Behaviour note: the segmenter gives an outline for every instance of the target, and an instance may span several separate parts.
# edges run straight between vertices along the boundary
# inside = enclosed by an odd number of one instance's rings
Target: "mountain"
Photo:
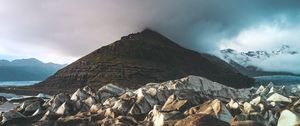
[[[239,52],[238,51],[231,49],[225,49],[220,51],[222,55],[222,59],[223,59],[228,62],[233,61],[245,67],[252,65],[252,62],[257,62],[262,61],[275,56],[282,55],[293,55],[298,54],[298,52],[293,50],[291,50],[290,46],[286,45],[282,45],[278,50],[274,50],[269,52],[267,51],[257,51]]]
[[[239,88],[244,87],[250,87],[254,82],[254,80],[239,73],[229,66],[229,68],[215,62],[209,60],[201,54],[197,52],[183,48],[167,38],[151,30],[147,29],[142,32],[128,35],[109,45],[104,46],[60,70],[55,74],[39,84],[34,88],[47,88],[48,91],[50,88],[57,89],[74,89],[88,85],[92,87],[100,87],[108,83],[112,83],[118,86],[126,88],[136,88],[150,82],[161,82],[184,77],[190,75],[196,75],[205,77],[210,79],[230,86]]]
[[[238,52],[238,51],[231,49],[225,49],[220,51],[221,53],[221,58],[232,66],[236,69],[241,73],[248,76],[252,77],[270,75],[297,75],[289,72],[283,72],[285,71],[280,72],[264,71],[260,67],[253,65],[256,62],[261,62],[275,56],[284,55],[294,55],[299,53],[296,51],[291,50],[290,46],[286,45],[282,45],[278,50],[268,51],[258,51]]]
[[[64,67],[65,65],[56,64],[52,63],[44,63],[36,59],[32,58],[28,59],[19,59],[11,61],[5,60],[0,60],[0,81],[38,81],[43,80],[55,73],[58,70]]]

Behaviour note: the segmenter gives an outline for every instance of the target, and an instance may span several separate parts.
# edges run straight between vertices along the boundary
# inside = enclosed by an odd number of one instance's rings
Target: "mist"
[[[253,65],[260,66],[263,70],[270,71],[279,71],[277,72],[287,71],[298,74],[300,74],[300,68],[299,63],[300,65],[300,60],[296,60],[300,57],[300,54],[295,54],[297,55],[281,55],[275,56],[269,59],[265,60],[261,62],[257,62],[253,63]]]

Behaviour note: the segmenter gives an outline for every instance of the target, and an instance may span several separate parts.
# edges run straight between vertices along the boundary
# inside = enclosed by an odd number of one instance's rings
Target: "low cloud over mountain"
[[[221,50],[219,56],[223,59],[229,63],[233,61],[244,67],[257,67],[258,70],[270,71],[285,72],[291,72],[296,74],[300,74],[300,67],[296,64],[300,64],[300,61],[296,58],[300,56],[298,52],[292,49],[294,48],[287,45],[283,45],[279,48],[271,51],[267,51],[261,50],[244,52],[240,52],[233,49],[227,49]]]
[[[210,0],[166,0],[162,1],[158,0],[147,1],[133,0],[126,1],[122,0],[107,1],[101,0],[94,0],[86,1],[82,0],[48,1],[40,1],[32,0],[24,1],[8,0],[6,1],[1,1],[0,8],[0,46],[0,56],[5,57],[26,57],[33,56],[46,61],[54,61],[62,63],[71,62],[89,52],[118,39],[120,36],[139,31],[146,28],[150,28],[161,33],[181,45],[195,51],[213,53],[213,54],[220,49],[232,48],[239,51],[260,50],[264,49],[268,50],[273,49],[283,44],[287,44],[293,47],[297,50],[300,50],[300,45],[298,44],[300,27],[300,9],[299,7],[300,1],[292,0],[288,2],[279,0],[260,0],[242,1],[230,0],[226,1]],[[284,60],[290,62],[289,66],[298,64],[299,60],[295,58],[284,59],[278,58],[275,63],[282,64]]]

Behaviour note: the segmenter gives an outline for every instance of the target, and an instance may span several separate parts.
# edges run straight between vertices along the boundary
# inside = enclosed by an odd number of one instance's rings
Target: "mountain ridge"
[[[198,52],[186,49],[180,46],[174,42],[158,33],[149,29],[144,30],[144,31],[128,35],[113,43],[102,47],[83,57],[61,70],[36,86],[38,88],[51,88],[62,89],[82,87],[87,85],[96,87],[100,87],[108,83],[112,83],[121,87],[136,88],[150,82],[161,82],[175,79],[190,75],[204,76],[215,81],[235,87],[250,87],[254,82],[254,80],[244,76],[231,68],[224,67],[221,65],[214,65],[218,62],[212,62]]]
[[[221,56],[219,57],[225,61],[236,69],[241,73],[248,76],[253,77],[261,76],[274,75],[289,75],[300,76],[300,75],[285,71],[265,71],[261,68],[259,66],[255,66],[253,63],[257,62],[261,62],[268,59],[274,57],[272,56],[287,55],[293,55],[298,54],[298,52],[293,50],[291,50],[291,47],[287,45],[282,45],[279,49],[271,51],[266,51],[260,50],[256,51],[240,52],[237,51],[233,49],[226,49],[220,50]]]
[[[251,65],[251,61],[255,60],[260,61],[262,61],[274,56],[281,55],[294,55],[299,53],[299,52],[292,50],[290,46],[288,45],[282,45],[279,49],[270,51],[259,50],[255,51],[240,52],[233,49],[226,49],[220,50],[220,52],[222,55],[222,57],[221,58],[228,62],[231,60],[236,62],[245,67]]]
[[[0,81],[40,81],[45,79],[56,72],[58,70],[64,67],[65,65],[56,64],[52,63],[44,63],[34,58],[31,58],[27,59],[17,59],[12,61],[4,60],[0,60]]]

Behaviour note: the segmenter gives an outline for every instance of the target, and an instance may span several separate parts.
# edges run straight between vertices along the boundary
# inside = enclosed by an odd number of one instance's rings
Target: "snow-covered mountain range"
[[[279,57],[294,56],[299,55],[297,51],[293,50],[289,45],[282,45],[281,47],[275,50],[268,51],[264,51],[262,50],[256,51],[240,52],[232,49],[228,49],[220,50],[220,54],[221,54],[219,57],[234,67],[241,73],[248,76],[254,77],[258,76],[273,75],[296,75],[287,70],[286,71],[281,69],[281,70],[276,69],[270,70],[271,69],[265,70],[264,67],[260,65],[260,63],[264,63],[266,61],[270,61]]]
[[[292,48],[288,45],[282,45],[279,49],[271,51],[263,51],[261,50],[257,51],[239,52],[235,50],[231,49],[225,49],[220,51],[222,55],[222,57],[220,57],[229,63],[232,61],[233,61],[244,67],[253,66],[253,63],[258,62],[269,59],[269,58],[280,55],[293,55],[298,54],[298,52],[291,49]]]

